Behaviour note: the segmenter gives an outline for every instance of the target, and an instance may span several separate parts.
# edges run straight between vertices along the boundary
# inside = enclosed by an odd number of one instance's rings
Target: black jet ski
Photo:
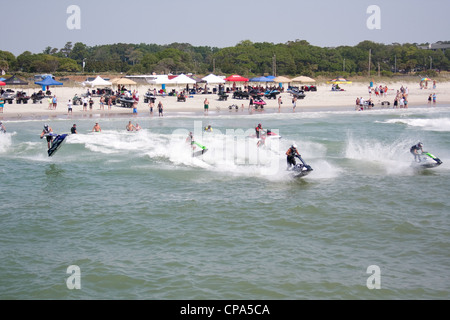
[[[298,155],[294,156],[301,161],[296,161],[296,164],[290,169],[294,178],[297,178],[305,176],[312,172],[313,170],[311,166],[305,163],[305,161]]]

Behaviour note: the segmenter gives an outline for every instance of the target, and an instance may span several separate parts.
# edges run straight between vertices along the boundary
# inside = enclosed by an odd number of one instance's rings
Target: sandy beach
[[[438,82],[436,88],[421,89],[418,82],[374,83],[374,86],[387,85],[389,90],[386,97],[376,97],[375,94],[369,95],[368,84],[355,82],[350,84],[342,84],[341,88],[345,91],[331,91],[331,84],[317,84],[317,91],[305,92],[306,98],[297,101],[297,106],[295,112],[308,111],[338,110],[349,111],[355,110],[355,102],[357,97],[362,97],[367,100],[371,97],[375,105],[374,109],[387,108],[380,103],[386,100],[390,102],[389,108],[393,108],[393,103],[396,93],[402,86],[408,89],[408,107],[427,105],[429,95],[435,93],[437,97],[435,106],[450,105],[450,82]],[[31,119],[76,118],[93,116],[104,117],[127,116],[131,115],[139,117],[150,115],[148,103],[144,103],[144,94],[150,89],[154,90],[152,85],[143,85],[133,86],[126,89],[139,91],[140,98],[137,107],[137,113],[133,113],[133,109],[114,105],[109,110],[107,105],[104,110],[100,110],[100,97],[93,97],[94,103],[92,110],[83,111],[83,107],[79,105],[73,106],[73,114],[68,114],[67,103],[76,94],[80,95],[86,92],[87,88],[82,86],[72,86],[50,87],[52,95],[56,95],[58,101],[57,108],[50,110],[46,98],[35,104],[30,100],[25,104],[17,104],[15,100],[12,104],[5,103],[3,113],[0,113],[0,119],[5,120]],[[208,115],[212,116],[232,112],[242,112],[246,114],[250,113],[249,100],[232,99],[232,93],[229,93],[228,99],[220,102],[217,94],[201,94],[189,95],[185,102],[178,102],[176,96],[158,96],[155,105],[153,116],[158,117],[157,105],[160,100],[164,107],[164,116],[180,114],[204,115],[203,102],[206,97],[210,101]],[[285,91],[281,95],[283,103],[280,111],[278,108],[278,101],[273,99],[265,99],[266,105],[263,111],[253,109],[253,113],[261,112],[270,113],[293,113],[292,96]],[[41,88],[30,89],[11,88],[16,91],[24,90],[29,96]],[[238,111],[228,109],[232,105],[240,106]],[[216,86],[208,85],[209,91]]]

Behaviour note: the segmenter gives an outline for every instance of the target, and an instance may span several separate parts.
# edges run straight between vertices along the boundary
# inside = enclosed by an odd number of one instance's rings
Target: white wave
[[[9,151],[12,145],[12,136],[13,136],[17,133],[13,132],[11,133],[7,132],[5,133],[0,133],[0,153],[5,153]]]
[[[410,147],[415,142],[402,140],[397,140],[390,142],[384,142],[368,139],[356,139],[349,133],[345,153],[345,158],[356,160],[361,160],[363,167],[366,172],[370,172],[370,170],[382,170],[389,174],[408,174],[412,172],[411,168],[412,156],[409,151]]]
[[[404,124],[408,126],[420,128],[425,130],[434,131],[450,131],[450,118],[446,118],[424,119],[414,119],[408,118],[406,119],[392,119],[384,121],[384,123],[390,123],[397,124],[395,123]]]

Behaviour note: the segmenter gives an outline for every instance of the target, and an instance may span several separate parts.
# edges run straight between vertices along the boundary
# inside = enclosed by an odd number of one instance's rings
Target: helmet
[[[422,142],[418,142],[417,146],[422,147],[423,147],[423,143]]]
[[[296,149],[297,147],[296,143],[295,145],[294,143],[291,147]]]
[[[262,127],[262,125],[260,124],[258,124],[258,127]]]
[[[44,127],[46,129],[48,129],[48,124],[45,124]]]

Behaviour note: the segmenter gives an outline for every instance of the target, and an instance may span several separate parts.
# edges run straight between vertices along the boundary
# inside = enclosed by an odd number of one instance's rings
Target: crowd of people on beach
[[[372,94],[374,94],[376,99],[378,98],[378,102],[380,103],[382,107],[387,107],[391,105],[390,101],[386,100],[381,101],[383,97],[387,99],[388,95],[388,87],[382,85],[373,87],[371,84],[368,88],[369,98],[365,99],[362,97],[357,97],[355,103],[356,103],[355,110],[360,111],[366,109],[370,109],[374,108],[375,104],[372,98]],[[408,101],[409,90],[408,87],[404,87],[403,84],[396,92],[393,102],[393,108],[408,108],[409,99]],[[433,93],[428,96],[428,105],[431,105],[431,103],[436,104],[437,97],[436,93]],[[427,87],[423,86],[421,81],[420,85],[420,89],[424,89]],[[434,81],[433,85],[433,89],[436,89],[436,82]]]

